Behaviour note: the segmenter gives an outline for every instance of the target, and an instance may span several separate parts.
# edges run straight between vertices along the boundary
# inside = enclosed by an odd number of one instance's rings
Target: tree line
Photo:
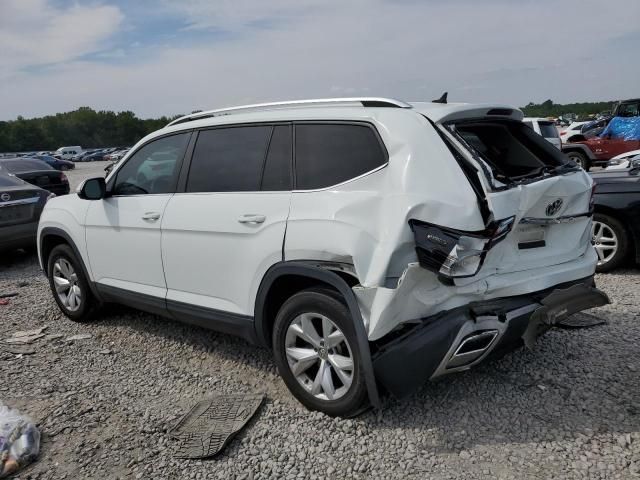
[[[570,113],[576,114],[580,118],[586,118],[590,115],[597,114],[606,111],[611,111],[617,101],[590,102],[563,104],[556,104],[550,99],[538,104],[531,102],[522,108],[526,117],[558,117]]]
[[[103,110],[95,111],[87,106],[73,111],[38,118],[26,119],[20,116],[16,120],[0,121],[0,152],[14,152],[44,150],[54,150],[61,146],[74,145],[90,148],[132,145],[149,133],[162,127],[178,116],[170,117],[165,116],[155,119],[140,119],[131,111],[116,112]],[[612,109],[614,101],[564,104],[555,104],[551,99],[540,104],[530,103],[522,108],[526,116],[539,117],[556,117],[569,113],[577,114],[581,118]]]
[[[16,120],[6,121],[0,121],[0,152],[14,152],[48,150],[54,150],[61,146],[79,145],[86,149],[91,148],[132,145],[149,133],[163,127],[176,117],[161,117],[157,119],[140,119],[131,111],[114,112],[110,111],[95,111],[88,107],[82,107],[77,110],[38,118],[26,119],[20,116]]]

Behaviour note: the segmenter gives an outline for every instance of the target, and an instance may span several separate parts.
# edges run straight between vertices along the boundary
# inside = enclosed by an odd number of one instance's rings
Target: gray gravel
[[[553,330],[537,344],[535,351],[521,350],[473,370],[425,386],[403,402],[385,399],[385,408],[348,421],[308,412],[293,399],[278,376],[268,351],[249,346],[244,341],[124,308],[109,307],[98,321],[84,325],[70,322],[59,313],[34,256],[17,253],[0,257],[0,292],[16,291],[20,294],[0,309],[0,336],[5,339],[15,331],[47,326],[47,336],[27,346],[35,353],[20,356],[0,349],[0,400],[34,417],[43,432],[42,457],[22,474],[20,478],[195,478],[199,479],[324,478],[499,478],[503,479],[556,478],[640,478],[640,270],[634,269],[598,276],[597,283],[609,294],[614,304],[591,312],[608,320],[607,325],[581,330]],[[166,432],[188,408],[209,394],[265,391],[268,398],[246,430],[240,433],[216,460],[182,461],[172,457],[172,444]],[[84,175],[105,164],[80,165]],[[90,338],[66,341],[70,336],[90,333]],[[69,173],[80,178],[81,170]]]

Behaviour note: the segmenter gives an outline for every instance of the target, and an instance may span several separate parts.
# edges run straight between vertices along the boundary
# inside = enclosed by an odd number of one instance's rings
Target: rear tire
[[[626,258],[629,251],[629,240],[624,227],[617,219],[607,215],[596,213],[593,218],[592,231],[592,243],[598,255],[598,263],[596,268],[596,272],[601,273],[608,272],[620,266]]]
[[[590,160],[583,154],[575,151],[571,151],[566,154],[568,158],[576,163],[582,168],[586,171],[589,171],[591,164]]]
[[[367,390],[353,320],[346,305],[338,298],[322,289],[308,289],[294,295],[284,303],[277,315],[272,336],[273,349],[277,368],[287,387],[298,400],[309,409],[323,412],[331,416],[352,417],[363,411],[368,405]]]
[[[89,286],[88,280],[85,276],[80,261],[70,247],[64,243],[55,247],[51,252],[47,261],[47,275],[53,296],[61,311],[70,319],[77,322],[85,322],[90,320],[94,315],[99,305],[98,301],[93,296]]]

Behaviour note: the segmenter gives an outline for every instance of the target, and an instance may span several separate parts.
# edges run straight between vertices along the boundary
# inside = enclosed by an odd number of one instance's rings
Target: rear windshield
[[[542,136],[546,138],[558,138],[559,134],[557,129],[555,125],[551,122],[538,122],[540,130]]]
[[[524,177],[541,175],[549,167],[558,167],[567,163],[566,157],[556,148],[523,123],[514,121],[469,121],[448,126],[463,139],[468,148],[492,168],[495,178],[506,183]]]

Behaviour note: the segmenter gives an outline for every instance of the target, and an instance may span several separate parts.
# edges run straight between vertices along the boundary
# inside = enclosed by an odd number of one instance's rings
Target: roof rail
[[[411,104],[397,100],[385,98],[371,97],[356,97],[352,98],[339,98],[313,99],[279,102],[265,103],[232,107],[220,109],[198,112],[175,119],[165,126],[167,127],[191,121],[218,116],[253,111],[270,110],[301,106],[352,106],[375,107],[408,108],[412,108]]]

